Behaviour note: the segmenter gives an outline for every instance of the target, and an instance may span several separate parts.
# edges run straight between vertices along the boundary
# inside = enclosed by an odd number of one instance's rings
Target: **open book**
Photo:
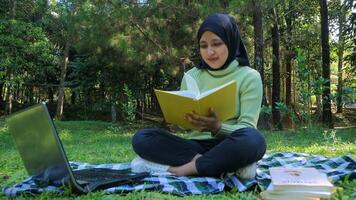
[[[155,89],[155,93],[157,97],[162,111],[165,119],[167,123],[171,123],[182,127],[194,129],[194,128],[189,122],[185,120],[185,114],[194,111],[200,115],[207,116],[210,107],[213,108],[216,113],[219,120],[222,121],[226,120],[234,116],[236,112],[236,81],[232,81],[202,93],[200,93],[198,86],[194,79],[186,73],[185,80],[187,84],[187,90],[179,91],[166,91]]]

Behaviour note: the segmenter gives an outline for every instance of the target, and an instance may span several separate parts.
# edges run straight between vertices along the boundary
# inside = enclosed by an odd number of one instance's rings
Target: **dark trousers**
[[[132,139],[132,145],[135,152],[141,157],[147,160],[154,162],[171,166],[178,166],[183,165],[191,161],[197,154],[203,155],[196,160],[196,167],[199,175],[204,176],[218,176],[222,173],[235,171],[261,159],[265,153],[266,149],[266,145],[264,137],[255,128],[244,128],[235,131],[224,138],[217,138],[202,140],[191,140],[182,138],[160,129],[141,129],[136,132]]]

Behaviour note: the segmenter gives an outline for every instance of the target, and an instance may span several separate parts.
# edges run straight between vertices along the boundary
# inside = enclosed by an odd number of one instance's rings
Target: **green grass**
[[[69,160],[87,162],[94,164],[101,163],[108,163],[129,162],[135,155],[130,144],[131,137],[137,128],[152,126],[149,124],[121,125],[113,125],[110,123],[90,121],[72,121],[70,122],[56,122],[63,143]],[[347,129],[327,130],[315,127],[314,128],[302,129],[296,131],[270,132],[264,132],[268,146],[268,152],[302,152],[312,154],[318,154],[333,157],[343,155],[351,155],[356,158],[356,129]],[[25,179],[27,175],[21,160],[15,147],[13,141],[4,124],[0,121],[0,189],[6,186],[12,185]],[[128,195],[108,195],[98,192],[80,196],[73,196],[69,194],[55,194],[45,193],[34,197],[37,199],[66,199],[70,198],[83,199],[117,199],[121,198],[130,199],[181,199],[180,197],[154,192],[139,191],[127,194]],[[187,199],[260,199],[258,192],[226,192],[215,195],[188,196]],[[345,181],[339,184],[339,189],[332,199],[356,199],[356,180],[352,181]],[[180,133],[184,137],[188,135]],[[23,197],[24,200],[29,197]],[[1,199],[6,197],[0,196]]]

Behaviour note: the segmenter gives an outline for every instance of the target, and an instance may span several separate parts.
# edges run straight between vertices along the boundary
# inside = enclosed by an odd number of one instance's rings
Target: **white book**
[[[289,199],[287,200],[295,199],[299,199],[304,198],[302,199],[319,198],[324,198],[328,199],[331,198],[332,194],[332,192],[323,191],[315,190],[314,191],[310,190],[297,189],[293,190],[274,190],[273,186],[274,185],[270,184],[266,191],[262,192],[261,194],[264,199]]]
[[[317,169],[313,168],[292,168],[274,167],[269,169],[271,175],[272,183],[274,190],[295,191],[293,190],[312,191],[316,191],[333,192],[334,188],[333,184],[331,184],[327,178],[326,174],[320,173]]]
[[[274,195],[268,194],[264,192],[262,192],[261,195],[264,200],[320,200],[320,198],[314,197],[310,197],[296,196],[292,196],[287,194],[279,195]]]

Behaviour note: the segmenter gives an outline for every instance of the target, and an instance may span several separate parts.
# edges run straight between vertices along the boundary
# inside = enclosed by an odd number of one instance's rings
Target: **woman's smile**
[[[207,59],[211,62],[214,62],[218,60],[220,58],[216,57],[214,58],[209,58]]]

